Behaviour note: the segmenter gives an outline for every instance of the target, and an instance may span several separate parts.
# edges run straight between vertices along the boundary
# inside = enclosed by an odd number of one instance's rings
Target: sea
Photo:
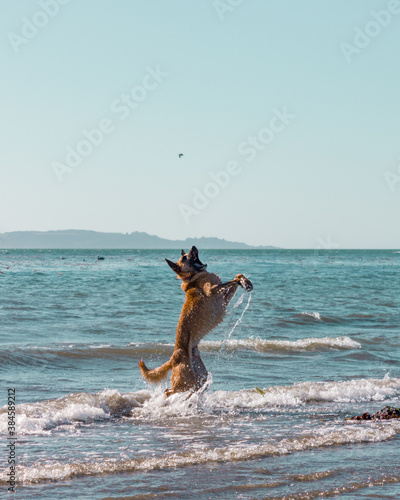
[[[400,251],[389,250],[200,250],[200,259],[225,282],[243,272],[255,286],[250,294],[239,287],[223,322],[198,345],[209,374],[205,387],[195,394],[181,393],[166,399],[162,393],[168,384],[150,385],[142,378],[137,364],[141,358],[151,368],[166,362],[173,351],[176,327],[185,296],[178,281],[164,259],[178,260],[180,250],[42,250],[0,250],[0,440],[0,497],[26,499],[133,499],[308,499],[334,497],[349,499],[400,499],[400,419],[380,421],[353,421],[350,417],[400,404]],[[12,472],[15,476],[15,493],[9,491]],[[15,470],[8,463],[15,452]],[[15,424],[15,435],[10,436],[10,423]]]

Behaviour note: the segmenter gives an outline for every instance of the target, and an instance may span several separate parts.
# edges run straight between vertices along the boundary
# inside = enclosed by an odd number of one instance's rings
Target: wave
[[[354,493],[363,489],[367,489],[371,492],[370,488],[378,486],[384,486],[390,484],[400,483],[400,475],[398,471],[395,471],[390,474],[380,474],[380,477],[374,478],[370,477],[365,481],[351,482],[343,486],[338,486],[331,489],[309,490],[309,489],[303,493],[293,494],[289,496],[275,496],[271,497],[267,496],[263,500],[276,500],[303,499],[312,500],[317,498],[336,497],[339,495],[344,495],[347,493]],[[386,497],[377,493],[374,495],[368,496],[368,498],[384,498]],[[272,482],[271,486],[276,486]]]
[[[334,403],[344,404],[349,403],[381,402],[387,399],[398,397],[400,393],[400,379],[385,377],[381,379],[361,379],[337,382],[306,382],[298,383],[288,386],[274,386],[265,388],[261,391],[257,388],[239,391],[210,391],[199,395],[195,394],[188,400],[185,395],[179,394],[173,395],[166,401],[161,394],[148,400],[134,411],[135,418],[156,422],[174,419],[181,419],[205,416],[208,418],[213,414],[219,415],[224,412],[232,416],[236,414],[239,419],[244,411],[260,413],[265,412],[287,413],[292,408],[296,412],[301,408],[305,411],[309,411],[311,405]]]
[[[247,444],[233,445],[226,447],[198,449],[176,453],[172,452],[157,456],[150,456],[120,460],[105,459],[100,461],[65,463],[57,462],[40,464],[36,462],[33,467],[18,466],[18,478],[21,483],[35,483],[45,481],[58,481],[70,479],[79,476],[91,476],[126,472],[145,471],[190,466],[207,463],[230,462],[253,459],[264,456],[284,455],[316,448],[362,443],[378,442],[388,440],[400,432],[400,422],[392,422],[381,425],[373,424],[368,427],[364,426],[345,424],[328,428],[322,427],[307,433],[302,433],[295,437],[278,441],[268,439],[260,444]],[[8,479],[4,472],[0,477],[0,482],[5,483]]]
[[[309,312],[304,312],[302,313],[294,316],[298,317],[307,318],[313,319],[320,320],[321,320],[321,317],[319,313],[317,312],[307,313]]]
[[[28,361],[30,365],[57,364],[58,358],[83,359],[102,358],[106,359],[139,358],[160,355],[170,356],[174,348],[174,344],[167,344],[155,343],[153,344],[130,344],[126,346],[113,346],[108,344],[98,345],[69,345],[49,347],[36,346],[32,346],[24,348],[14,347],[7,349],[3,349],[0,355],[0,369],[8,365],[25,365]]]
[[[343,318],[335,316],[323,316],[318,312],[305,312],[294,314],[287,318],[282,318],[279,320],[279,324],[297,324],[297,325],[313,323],[341,323],[345,321]]]
[[[203,417],[207,419],[214,415],[218,417],[223,412],[228,413],[234,418],[241,418],[242,411],[268,412],[275,411],[279,413],[285,412],[292,407],[296,409],[319,403],[356,403],[372,401],[379,402],[389,398],[398,397],[400,393],[400,379],[386,376],[382,379],[361,379],[338,382],[303,382],[288,386],[274,386],[263,389],[264,395],[255,389],[236,391],[216,391],[198,392],[188,398],[186,393],[175,394],[166,400],[160,388],[154,392],[143,390],[124,394],[114,389],[106,389],[98,393],[76,393],[56,399],[16,405],[16,422],[19,435],[48,435],[58,429],[74,431],[81,423],[94,424],[98,421],[114,418],[133,418],[139,421],[150,422],[161,422],[172,418],[184,420]],[[0,432],[7,434],[7,407],[0,408]]]
[[[278,351],[295,351],[316,350],[320,348],[358,349],[361,348],[361,344],[353,340],[346,336],[340,337],[329,337],[317,338],[313,337],[294,341],[272,340],[257,338],[249,338],[237,340],[219,341],[202,341],[200,345],[201,350],[211,352],[222,348],[229,351],[246,350],[252,350],[261,352]]]
[[[150,395],[150,391],[141,391],[131,394],[122,394],[116,390],[106,389],[101,392],[93,394],[83,393],[76,393],[56,399],[43,401],[35,403],[24,403],[16,406],[16,423],[18,435],[31,434],[50,434],[52,430],[58,427],[68,425],[75,425],[79,423],[90,423],[100,420],[104,420],[114,417],[119,417],[130,413],[132,408],[140,406]],[[5,434],[7,430],[7,407],[0,408],[0,432]]]
[[[144,344],[133,343],[126,346],[113,346],[108,344],[79,346],[80,345],[71,345],[48,347],[35,347],[4,349],[0,354],[0,361],[3,368],[7,365],[24,365],[28,360],[31,365],[43,365],[50,362],[56,364],[58,358],[84,359],[99,358],[109,359],[134,358],[141,358],[158,355],[165,356],[171,356],[175,344],[160,343]],[[346,336],[339,337],[326,337],[318,338],[314,337],[293,341],[264,339],[260,338],[231,339],[218,341],[201,341],[200,350],[211,353],[218,352],[222,349],[231,352],[246,350],[262,352],[291,351],[312,351],[329,348],[338,349],[361,349],[361,344]]]
[[[384,319],[377,318],[372,314],[349,314],[345,316],[323,315],[316,311],[312,312],[305,312],[294,314],[285,318],[279,318],[277,325],[280,326],[291,324],[299,325],[316,324],[342,324],[358,322],[362,320],[370,323],[374,321],[384,322]]]

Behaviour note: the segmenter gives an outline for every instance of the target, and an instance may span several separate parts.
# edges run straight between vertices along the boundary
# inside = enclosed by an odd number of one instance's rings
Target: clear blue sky
[[[400,248],[400,184],[397,180],[400,163],[400,5],[396,0],[381,1],[363,0],[242,0],[169,0],[41,0],[1,0],[0,4],[1,98],[1,163],[0,232],[19,230],[80,229],[120,232],[142,231],[173,239],[202,236],[215,236],[256,245],[273,245],[292,248],[338,247],[343,248]],[[86,154],[77,166],[67,153],[67,147]],[[92,133],[93,146],[83,134],[99,128],[101,122],[104,131]],[[219,171],[222,185],[218,187],[214,177]]]

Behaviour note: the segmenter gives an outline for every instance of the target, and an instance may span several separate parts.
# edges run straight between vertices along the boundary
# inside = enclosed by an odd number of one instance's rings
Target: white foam
[[[187,393],[176,394],[165,400],[161,390],[145,401],[143,405],[134,409],[134,417],[148,421],[162,421],[170,419],[184,419],[209,415],[217,410],[229,412],[232,417],[236,411],[240,419],[240,412],[244,409],[259,411],[275,411],[281,408],[283,412],[289,407],[308,407],[312,404],[329,403],[355,403],[373,401],[382,401],[400,395],[400,379],[386,377],[382,379],[361,379],[338,382],[305,382],[287,386],[274,386],[263,389],[264,395],[254,389],[238,391],[208,391],[201,395],[196,393],[187,399]]]
[[[81,423],[90,423],[99,420],[109,419],[111,415],[122,414],[130,410],[141,403],[149,392],[145,390],[140,393],[122,395],[119,391],[107,389],[99,393],[94,394],[78,393],[54,400],[50,400],[29,404],[21,404],[16,406],[16,425],[18,435],[33,434],[50,434],[53,429],[61,425]],[[0,433],[7,434],[7,418],[6,407],[0,410]]]
[[[308,382],[298,383],[291,386],[274,387],[265,389],[265,393],[264,397],[272,403],[279,404],[280,399],[286,400],[288,405],[292,399],[292,404],[306,404],[316,402],[324,402],[351,403],[374,401],[383,401],[389,397],[398,396],[400,389],[400,379],[385,377],[382,379],[355,379],[350,381],[334,382]]]
[[[251,350],[263,352],[282,350],[291,350],[296,351],[313,350],[322,348],[358,349],[362,347],[360,343],[347,336],[341,336],[337,337],[315,337],[300,339],[295,341],[277,340],[263,339],[259,337],[250,337],[242,339],[230,339],[215,341],[202,340],[199,345],[200,349],[207,352],[216,352],[222,349],[230,351],[243,350]],[[174,343],[166,343],[164,344],[154,344],[159,351],[166,348],[170,349],[174,347]],[[145,344],[131,343],[127,347],[140,347]]]
[[[113,416],[121,416],[132,417],[137,420],[161,422],[171,418],[182,420],[207,417],[225,410],[234,418],[240,419],[242,410],[257,411],[285,411],[289,407],[300,407],[309,408],[309,405],[322,403],[356,403],[372,401],[383,401],[389,398],[398,397],[400,393],[400,379],[386,376],[382,379],[359,379],[337,382],[305,382],[287,386],[274,386],[263,389],[264,395],[254,389],[237,391],[199,391],[189,398],[187,393],[174,394],[166,400],[160,386],[155,392],[144,391],[122,394],[118,391],[109,389],[94,394],[78,393],[54,400],[17,405],[17,415],[16,419],[18,435],[35,434],[50,434],[56,431],[58,427],[68,425],[73,432],[78,423],[95,424],[100,420],[106,420]],[[7,406],[0,409],[0,432],[7,434]]]
[[[214,351],[219,350],[223,347],[226,350],[232,351],[241,350],[253,350],[262,352],[282,350],[286,350],[301,351],[322,348],[361,349],[361,344],[346,336],[339,337],[329,337],[317,338],[313,337],[294,341],[277,340],[273,340],[257,338],[247,338],[238,340],[216,341],[201,341],[200,348],[205,351]]]
[[[307,312],[303,312],[302,311],[301,316],[303,316],[311,318],[318,320],[322,320],[321,319],[320,313],[316,312],[310,312],[312,313]]]

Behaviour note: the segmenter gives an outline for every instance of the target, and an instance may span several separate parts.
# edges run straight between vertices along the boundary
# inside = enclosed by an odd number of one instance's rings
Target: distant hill
[[[193,245],[203,249],[252,249],[257,248],[262,249],[277,248],[272,246],[255,247],[242,243],[232,242],[213,237],[191,238],[181,241],[164,239],[144,232],[122,233],[107,233],[84,230],[59,230],[57,231],[20,231],[4,233],[0,233],[0,249],[182,249],[187,249]]]

